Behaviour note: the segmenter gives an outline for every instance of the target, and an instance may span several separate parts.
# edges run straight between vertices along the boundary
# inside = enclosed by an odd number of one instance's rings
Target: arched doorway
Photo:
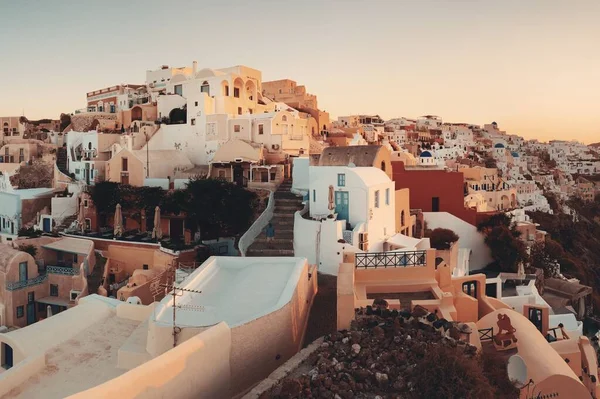
[[[3,368],[7,370],[14,366],[13,352],[13,348],[9,345],[8,344],[3,342],[0,346],[0,364]]]
[[[170,111],[169,116],[170,124],[185,124],[187,121],[187,110],[182,108],[175,108]]]
[[[134,121],[141,121],[142,119],[142,111],[141,107],[137,106],[136,106],[132,108],[131,115],[131,120]]]

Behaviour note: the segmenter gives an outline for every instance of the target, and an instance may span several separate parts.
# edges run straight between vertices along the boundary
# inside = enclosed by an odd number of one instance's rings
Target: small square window
[[[88,200],[86,199],[82,200],[84,201],[84,207],[87,208],[88,208]]]
[[[258,133],[259,135],[263,135],[264,133],[264,126],[263,124],[259,124],[258,127]]]
[[[345,186],[345,174],[339,174],[337,175],[338,181],[338,186],[343,187]]]
[[[24,315],[24,306],[17,306],[16,311],[16,317],[18,318],[22,318]]]
[[[239,133],[241,130],[241,126],[239,125],[234,125],[234,132]]]
[[[191,120],[191,125],[196,125],[196,120],[197,119],[193,118]]]
[[[143,270],[148,270],[149,269],[149,265],[147,264],[143,264]]]
[[[59,288],[58,285],[54,284],[50,284],[50,296],[58,297]]]
[[[375,208],[379,208],[380,192],[379,190],[376,190],[374,194],[374,204]]]

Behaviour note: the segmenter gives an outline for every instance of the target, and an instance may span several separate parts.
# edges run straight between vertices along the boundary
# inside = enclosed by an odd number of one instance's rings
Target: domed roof
[[[423,151],[420,155],[420,157],[424,158],[425,157],[432,157],[432,154],[428,151]]]
[[[517,152],[513,152],[510,154],[514,157],[519,157],[519,154]]]
[[[494,145],[494,148],[505,148],[504,144],[500,143],[498,143]]]

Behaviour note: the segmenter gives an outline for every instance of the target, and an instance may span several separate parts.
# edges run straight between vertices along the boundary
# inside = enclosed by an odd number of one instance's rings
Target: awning
[[[63,298],[51,296],[47,297],[45,297],[38,299],[35,300],[36,302],[41,303],[48,305],[53,305],[67,307],[70,305],[69,301]]]
[[[82,239],[68,238],[64,238],[62,239],[42,246],[43,248],[57,251],[70,253],[77,254],[88,254],[93,244],[91,241]]]
[[[421,239],[418,239],[407,236],[400,234],[395,234],[395,235],[391,237],[386,241],[390,244],[403,248],[416,248],[416,247],[421,241]]]

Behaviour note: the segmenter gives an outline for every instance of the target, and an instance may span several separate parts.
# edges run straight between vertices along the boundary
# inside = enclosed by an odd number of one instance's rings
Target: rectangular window
[[[195,105],[197,108],[198,104],[198,101],[195,101]]]
[[[234,132],[238,133],[242,130],[241,129],[240,125],[234,125]]]
[[[240,96],[240,90],[239,88],[235,88],[234,86],[234,97],[239,98]]]
[[[338,174],[337,177],[337,183],[339,187],[344,187],[345,185],[345,174]]]
[[[126,158],[122,158],[122,171],[124,172],[128,171],[128,159]]]
[[[238,107],[238,115],[242,115],[242,107]]]
[[[390,190],[391,189],[387,188],[385,194],[386,192],[386,205],[389,205],[390,203]]]
[[[28,292],[28,303],[32,303],[35,302],[35,292]]]
[[[87,208],[88,208],[88,200],[86,199],[82,200],[84,201],[84,207]]]
[[[143,270],[148,270],[149,268],[148,264],[143,264]]]
[[[24,306],[17,306],[16,311],[16,317],[18,318],[22,318],[24,315]]]
[[[316,200],[316,190],[313,189],[313,202],[317,201]]]
[[[258,133],[259,135],[263,135],[264,133],[264,126],[263,124],[259,124],[258,127]]]
[[[221,178],[225,178],[225,171],[223,170],[219,170],[218,173],[218,177]]]
[[[24,162],[24,150],[25,149],[21,148],[19,150],[19,163]]]
[[[85,221],[85,229],[89,231],[91,230],[91,220],[90,218],[86,218]]]
[[[379,199],[380,193],[379,189],[378,191],[377,189],[374,194],[374,204],[375,208],[379,208],[379,203],[380,197]]]
[[[58,297],[59,289],[58,285],[54,284],[50,284],[50,296]]]
[[[182,85],[175,85],[174,88],[174,93],[178,95],[182,96]]]
[[[191,120],[191,125],[196,125],[196,120],[197,119],[193,118]]]
[[[253,114],[253,109],[248,109],[249,114]]]

